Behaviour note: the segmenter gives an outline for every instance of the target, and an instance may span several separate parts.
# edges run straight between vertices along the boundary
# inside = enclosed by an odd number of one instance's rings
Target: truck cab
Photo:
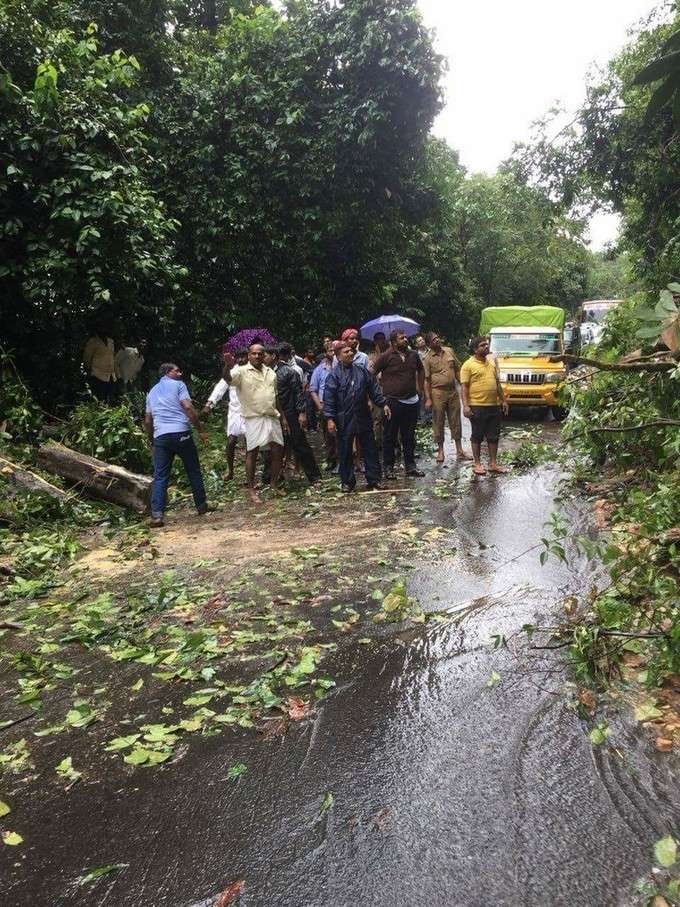
[[[551,357],[564,354],[563,337],[565,314],[562,309],[547,306],[525,307],[514,306],[485,309],[482,315],[482,333],[489,336],[491,353],[495,358],[501,383],[510,406],[536,406],[546,410],[551,409],[555,418],[562,419],[566,412],[560,407],[557,395],[558,388],[567,375],[563,361],[551,361]]]

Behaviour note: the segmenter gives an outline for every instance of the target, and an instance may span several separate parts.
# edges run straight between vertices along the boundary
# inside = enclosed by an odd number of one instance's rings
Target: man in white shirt
[[[210,412],[222,399],[228,391],[229,395],[229,403],[226,424],[226,432],[227,436],[226,449],[227,469],[223,477],[226,483],[233,479],[235,452],[239,437],[245,437],[246,432],[237,391],[235,387],[231,386],[222,378],[215,386],[204,408],[204,412]],[[234,375],[238,367],[247,365],[248,359],[248,350],[244,348],[236,351],[235,356],[237,365],[231,370]]]
[[[140,373],[145,361],[144,354],[147,347],[147,341],[144,339],[140,339],[136,347],[123,347],[116,353],[114,361],[115,371],[116,375],[123,385],[123,389],[128,389],[128,386],[134,385]]]

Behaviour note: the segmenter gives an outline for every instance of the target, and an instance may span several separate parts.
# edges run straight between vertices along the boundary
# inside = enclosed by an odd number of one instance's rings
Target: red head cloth
[[[342,332],[341,337],[341,341],[347,341],[353,333],[358,333],[358,329],[352,327],[348,327]]]
[[[339,340],[335,340],[334,342],[333,340],[333,347],[334,351],[336,354],[346,345],[344,341]]]

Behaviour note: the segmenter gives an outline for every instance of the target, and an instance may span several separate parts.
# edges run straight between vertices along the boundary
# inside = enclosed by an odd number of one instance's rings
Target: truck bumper
[[[530,385],[502,384],[506,398],[510,406],[529,406],[550,407],[558,405],[556,394],[557,384]]]

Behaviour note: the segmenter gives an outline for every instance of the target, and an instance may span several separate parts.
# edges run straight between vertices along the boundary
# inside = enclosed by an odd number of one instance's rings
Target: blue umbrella
[[[376,333],[383,332],[388,339],[391,331],[396,330],[403,331],[409,338],[420,331],[420,324],[413,320],[404,316],[398,315],[384,315],[366,322],[360,329],[361,337],[365,339],[373,340]]]

